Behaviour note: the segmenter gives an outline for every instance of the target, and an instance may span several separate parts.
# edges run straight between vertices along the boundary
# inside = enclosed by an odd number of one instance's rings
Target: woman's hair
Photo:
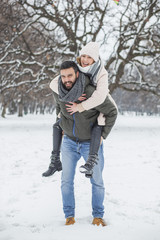
[[[66,61],[62,63],[60,67],[60,70],[71,68],[73,68],[76,74],[79,70],[77,64],[73,61]]]

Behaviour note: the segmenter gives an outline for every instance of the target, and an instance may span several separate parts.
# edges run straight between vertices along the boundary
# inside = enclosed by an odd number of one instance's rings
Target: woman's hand
[[[72,105],[70,105],[66,104],[67,108],[66,109],[68,113],[69,111],[70,115],[71,115],[79,110],[77,108],[77,103],[71,102],[68,103]]]
[[[87,95],[85,94],[81,94],[83,95],[78,98],[79,101],[83,101],[87,99],[85,96]]]

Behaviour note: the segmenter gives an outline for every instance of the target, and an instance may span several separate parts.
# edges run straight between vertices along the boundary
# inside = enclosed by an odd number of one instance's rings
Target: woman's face
[[[93,64],[94,63],[94,59],[88,55],[81,55],[80,58],[81,65],[82,67],[86,67]]]

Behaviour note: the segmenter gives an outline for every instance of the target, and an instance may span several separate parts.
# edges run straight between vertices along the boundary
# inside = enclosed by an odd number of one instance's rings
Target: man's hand
[[[87,95],[85,94],[81,94],[83,95],[78,98],[79,101],[83,101],[87,99],[85,96]]]
[[[66,104],[67,108],[66,109],[68,113],[69,111],[70,115],[71,115],[79,110],[77,108],[77,103],[71,102],[68,103],[72,105],[70,105]]]

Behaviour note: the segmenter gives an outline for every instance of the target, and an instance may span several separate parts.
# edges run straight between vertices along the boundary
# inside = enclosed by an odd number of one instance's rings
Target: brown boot
[[[98,225],[96,226],[102,225],[103,226],[107,226],[106,222],[101,218],[94,218],[92,222],[93,225]]]
[[[75,221],[74,217],[68,217],[70,218],[66,218],[66,222],[65,225],[72,225],[76,222]]]

